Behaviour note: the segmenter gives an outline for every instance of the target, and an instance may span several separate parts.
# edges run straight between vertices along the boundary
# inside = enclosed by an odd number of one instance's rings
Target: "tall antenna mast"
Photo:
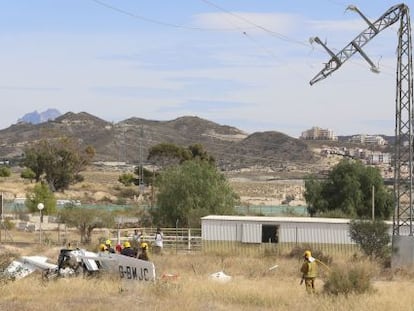
[[[409,9],[404,3],[390,7],[382,16],[372,23],[354,6],[349,6],[347,9],[358,13],[369,26],[338,53],[334,54],[317,36],[309,41],[318,43],[327,51],[331,58],[322,70],[310,81],[311,85],[324,79],[342,66],[344,62],[350,58],[358,52],[369,64],[372,71],[378,73],[378,69],[363,51],[362,47],[366,44],[380,32],[395,23],[399,21],[397,60],[396,94],[395,135],[394,188],[395,207],[393,221],[393,253],[392,264],[397,266],[414,263],[413,192],[413,83],[412,52],[411,31]]]

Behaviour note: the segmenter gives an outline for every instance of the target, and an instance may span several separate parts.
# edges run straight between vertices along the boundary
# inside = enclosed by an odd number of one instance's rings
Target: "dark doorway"
[[[278,239],[279,227],[278,225],[262,225],[262,243],[278,243]]]

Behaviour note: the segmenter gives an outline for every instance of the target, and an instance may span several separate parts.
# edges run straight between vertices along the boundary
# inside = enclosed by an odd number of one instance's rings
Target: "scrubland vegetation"
[[[343,258],[339,256],[332,259],[329,272],[321,266],[321,275],[317,282],[317,295],[307,295],[304,285],[300,285],[300,275],[298,271],[301,264],[301,258],[285,256],[265,256],[261,253],[242,256],[197,253],[193,254],[167,253],[159,256],[151,255],[157,269],[157,281],[153,283],[130,283],[120,280],[117,276],[105,275],[94,277],[63,278],[44,281],[40,274],[34,274],[24,279],[13,281],[2,280],[0,284],[1,295],[0,310],[67,310],[71,311],[97,310],[102,311],[113,310],[269,310],[410,310],[414,304],[414,284],[412,271],[401,271],[392,273],[371,261],[355,257]],[[46,254],[51,258],[57,258],[59,248],[37,248],[25,250],[25,254]],[[210,279],[209,275],[222,270],[233,278],[229,282],[223,283]],[[330,288],[350,287],[357,290],[337,293],[324,289],[324,282],[336,282]],[[2,257],[9,252],[2,249]],[[359,288],[354,286],[367,286],[367,288]],[[279,267],[268,270],[275,265]]]

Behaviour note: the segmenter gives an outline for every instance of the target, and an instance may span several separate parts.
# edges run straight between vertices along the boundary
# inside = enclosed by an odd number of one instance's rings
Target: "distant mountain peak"
[[[18,123],[25,122],[23,123],[37,124],[49,121],[49,120],[53,120],[60,116],[62,114],[56,109],[48,109],[40,113],[36,110],[32,112],[26,114],[21,118],[18,119]]]
[[[109,122],[104,120],[89,113],[85,112],[74,113],[72,112],[68,112],[56,118],[55,121],[57,122],[69,124],[81,124],[81,123],[85,124],[90,123],[88,124],[94,123],[103,125],[110,124]]]

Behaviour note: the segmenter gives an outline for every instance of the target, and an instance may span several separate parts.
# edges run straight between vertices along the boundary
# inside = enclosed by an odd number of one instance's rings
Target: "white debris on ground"
[[[229,282],[232,278],[231,276],[227,275],[222,271],[218,272],[217,272],[210,275],[209,278],[212,280],[224,283]]]

